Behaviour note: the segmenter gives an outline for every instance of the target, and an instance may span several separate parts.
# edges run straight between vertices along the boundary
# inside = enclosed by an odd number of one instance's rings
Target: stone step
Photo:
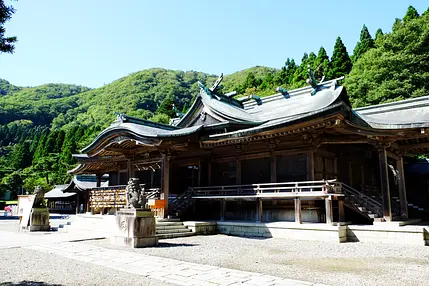
[[[181,222],[156,222],[156,226],[163,227],[176,226],[180,226],[184,224]]]
[[[368,215],[369,217],[374,219],[378,218],[378,214],[370,213]]]
[[[185,237],[194,235],[194,233],[192,232],[185,232],[181,233],[177,233],[161,234],[157,234],[157,237],[160,239],[168,239],[181,237]]]
[[[180,222],[180,219],[178,218],[171,218],[163,219],[160,218],[156,219],[157,224],[159,222]]]
[[[182,233],[191,232],[191,230],[187,228],[181,228],[179,229],[175,229],[159,230],[157,228],[156,232],[157,234],[161,234]]]
[[[176,224],[171,224],[167,225],[161,224],[156,224],[156,228],[157,230],[160,229],[160,230],[171,229],[183,228],[184,227],[183,223],[178,223]]]

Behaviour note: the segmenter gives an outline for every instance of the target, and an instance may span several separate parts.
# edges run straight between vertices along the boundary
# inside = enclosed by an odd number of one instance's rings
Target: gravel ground
[[[95,265],[65,258],[58,256],[31,250],[20,248],[11,248],[7,249],[0,249],[0,256],[3,260],[0,267],[0,286],[23,285],[121,285],[147,285],[151,286],[172,285],[161,281],[149,279],[141,276],[110,269]]]
[[[160,247],[137,249],[120,248],[109,244],[108,240],[88,241],[82,243],[88,243],[102,247],[133,251],[145,254],[176,259],[191,262],[260,273],[292,279],[296,279],[333,285],[429,285],[429,247],[418,247],[391,245],[356,243],[347,243],[339,244],[322,242],[298,241],[270,238],[272,239],[258,239],[244,238],[220,235],[198,236],[172,239],[160,241]]]

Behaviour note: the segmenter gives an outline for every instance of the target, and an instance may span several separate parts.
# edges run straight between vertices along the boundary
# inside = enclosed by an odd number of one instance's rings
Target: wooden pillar
[[[76,214],[80,213],[79,212],[79,207],[80,199],[79,201],[80,193],[81,192],[77,192],[76,195]]]
[[[202,164],[200,159],[198,162],[198,177],[197,186],[200,187],[201,187],[201,176]]]
[[[383,203],[383,218],[387,221],[392,221],[392,214],[391,207],[390,192],[389,183],[388,172],[387,155],[385,147],[378,149],[379,158],[380,178],[380,179]]]
[[[102,175],[101,174],[97,174],[96,176],[97,182],[96,183],[96,187],[101,187],[101,183]]]
[[[212,163],[209,161],[207,165],[207,185],[210,186],[211,186],[212,182]]]
[[[401,155],[397,160],[396,162],[397,164],[396,168],[399,173],[398,176],[398,182],[400,203],[401,211],[401,217],[405,219],[409,218],[408,217],[408,205],[406,191],[405,178],[404,173],[403,158]]]
[[[153,188],[154,186],[154,177],[155,171],[151,170],[150,172],[151,172],[150,184],[150,188]]]
[[[313,181],[314,179],[314,151],[310,151],[308,152],[307,153],[307,180],[309,181]]]
[[[276,156],[272,154],[270,158],[270,169],[271,179],[271,183],[276,183],[277,181],[277,160]]]
[[[345,222],[345,217],[344,202],[344,198],[340,197],[338,199],[338,204],[339,218],[339,222]]]
[[[325,198],[325,202],[326,218],[326,223],[330,225],[332,224],[333,219],[333,215],[332,200],[331,196],[327,196],[329,197]]]
[[[262,222],[263,216],[263,209],[262,200],[259,198],[258,197],[257,202],[256,221],[258,222]]]
[[[168,218],[168,200],[169,192],[170,172],[170,156],[166,155],[162,155],[162,163],[161,184],[161,188],[162,192],[161,195],[161,199],[165,200],[164,214],[164,218]]]
[[[242,162],[240,158],[237,158],[236,163],[236,183],[237,185],[241,185],[242,177],[242,164],[241,164]]]
[[[226,201],[225,199],[221,199],[220,204],[221,209],[220,214],[220,221],[224,221],[225,219],[226,205]]]
[[[135,176],[134,167],[133,161],[130,159],[128,159],[127,162],[128,179],[129,180]]]
[[[301,204],[301,200],[300,198],[296,198],[294,199],[295,213],[295,222],[301,224],[302,222]]]

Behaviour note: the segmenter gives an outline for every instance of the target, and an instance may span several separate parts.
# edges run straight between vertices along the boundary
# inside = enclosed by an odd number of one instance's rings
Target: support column
[[[345,222],[345,216],[344,203],[344,199],[343,197],[339,197],[338,200],[338,204],[339,218],[339,222]]]
[[[206,175],[208,175],[207,180],[207,185],[210,186],[211,186],[212,182],[212,163],[210,162],[208,162],[207,169],[208,174]]]
[[[302,222],[301,204],[301,199],[299,198],[295,198],[294,200],[295,216],[295,222],[301,224]]]
[[[166,155],[162,155],[162,163],[161,184],[161,188],[162,192],[161,195],[161,199],[165,200],[164,214],[164,218],[168,218],[168,200],[169,192],[170,172],[170,156]]]
[[[333,217],[333,213],[332,200],[331,196],[327,196],[329,197],[325,198],[325,202],[326,218],[326,224],[332,225]]]
[[[256,215],[257,213],[256,221],[258,222],[262,222],[263,216],[263,209],[262,200],[258,198],[257,201],[257,210]]]
[[[401,211],[401,216],[404,220],[408,218],[408,205],[406,191],[405,178],[404,173],[403,158],[401,155],[396,162],[397,162],[397,164],[396,168],[399,173],[398,176],[398,182],[400,203]]]
[[[390,192],[389,183],[388,172],[387,155],[385,147],[378,149],[379,158],[380,178],[382,195],[383,203],[383,218],[387,221],[392,221],[392,217]]]
[[[127,162],[128,179],[129,181],[131,177],[132,178],[133,178],[135,174],[134,169],[134,165],[132,160],[130,159],[128,159]]]
[[[307,180],[309,181],[313,181],[315,176],[314,173],[314,153],[313,151],[309,151],[308,153],[307,151]]]
[[[221,199],[220,204],[221,202],[221,210],[220,217],[220,221],[224,221],[225,219],[226,205],[226,201],[225,199]]]
[[[236,183],[237,185],[241,185],[242,177],[241,179],[242,173],[242,168],[241,168],[242,166],[240,158],[237,158],[236,163]]]
[[[270,169],[271,179],[271,183],[276,183],[277,181],[277,166],[276,162],[277,160],[276,156],[272,154],[270,158]]]
[[[98,174],[96,176],[97,182],[96,183],[96,187],[101,187],[101,183],[102,175]]]
[[[80,196],[80,192],[77,192],[76,195],[76,214],[80,213],[79,212],[79,206],[80,202],[79,198]]]

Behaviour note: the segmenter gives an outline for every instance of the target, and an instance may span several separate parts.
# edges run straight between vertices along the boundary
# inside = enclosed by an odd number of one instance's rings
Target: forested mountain
[[[70,179],[65,171],[73,167],[74,162],[71,155],[90,142],[101,130],[109,125],[115,118],[115,112],[166,123],[176,114],[172,109],[173,103],[182,112],[186,111],[199,91],[197,80],[209,86],[216,80],[217,76],[201,72],[191,71],[187,72],[153,68],[131,74],[99,88],[93,89],[81,86],[61,84],[50,84],[34,87],[18,87],[0,78],[0,191],[24,189],[31,192],[37,184],[48,190],[53,184],[65,183]],[[349,55],[340,37],[333,43],[334,49],[330,57],[322,46],[317,52],[305,53],[299,62],[288,57],[281,69],[277,69],[258,66],[225,76],[220,91],[224,93],[236,90],[241,95],[255,94],[263,96],[275,93],[277,85],[289,90],[305,86],[308,75],[308,66],[312,67],[317,81],[322,78],[331,79],[345,76],[344,84],[355,107],[375,104],[425,95],[429,94],[429,9],[420,16],[413,7],[409,7],[403,19],[396,19],[391,32],[383,34],[382,30],[377,30],[373,38],[365,24],[360,32],[360,38],[353,50],[353,55]]]

